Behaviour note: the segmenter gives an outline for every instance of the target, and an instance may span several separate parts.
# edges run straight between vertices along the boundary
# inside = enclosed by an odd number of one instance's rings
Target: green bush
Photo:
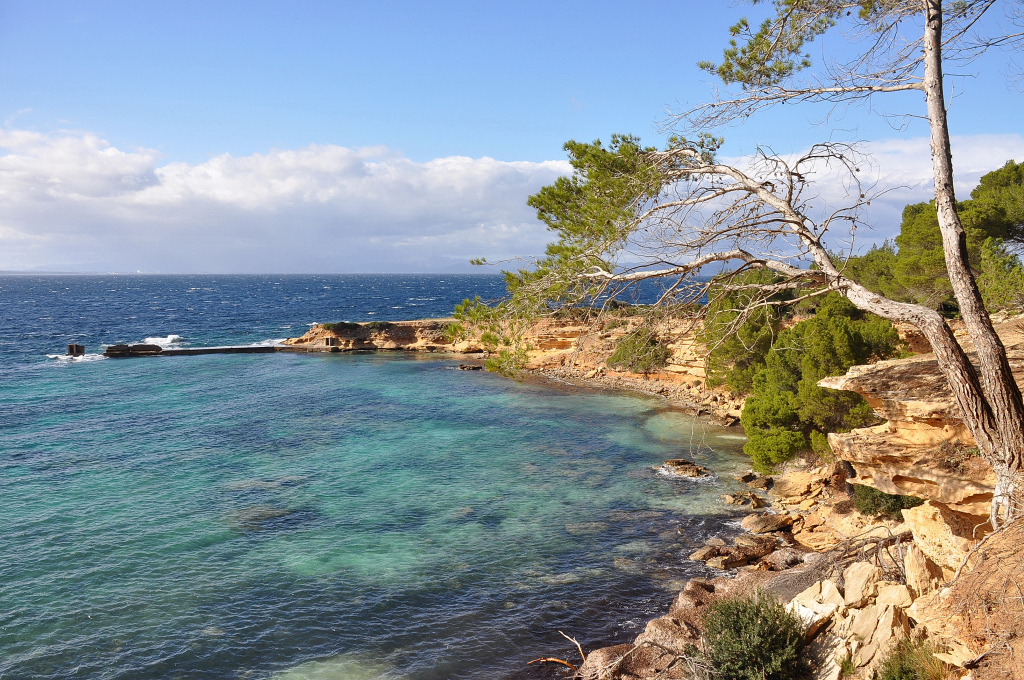
[[[859,485],[853,485],[854,491],[854,503],[857,510],[863,514],[886,517],[897,520],[902,519],[901,510],[916,507],[924,503],[923,499],[914,496],[889,494],[869,486]]]
[[[1009,161],[1004,167],[986,174],[971,194],[971,199],[957,203],[957,210],[964,228],[970,265],[978,274],[978,284],[987,308],[991,311],[1002,309],[1019,310],[1024,303],[1020,290],[1024,282],[1024,266],[1007,245],[1024,244],[1024,165]],[[958,309],[946,269],[942,240],[935,206],[932,202],[907,205],[903,212],[900,233],[892,243],[888,241],[845,263],[847,276],[876,292],[898,301],[915,302],[953,314]]]
[[[345,322],[337,322],[333,323],[326,323],[321,326],[326,330],[337,333],[338,332],[348,332],[355,331],[361,328],[361,325],[357,323]]]
[[[855,393],[819,388],[816,383],[824,377],[845,373],[851,366],[897,355],[902,348],[897,332],[888,321],[861,311],[840,295],[833,293],[822,298],[813,316],[780,333],[752,380],[752,394],[746,401],[740,420],[749,439],[744,449],[758,471],[767,472],[775,465],[791,458],[800,451],[813,450],[826,457],[830,455],[825,434],[869,425],[877,421],[874,412],[863,398]]]
[[[947,676],[947,667],[942,661],[934,657],[933,649],[929,644],[914,643],[907,639],[902,639],[892,648],[875,671],[875,680],[941,680]]]
[[[633,372],[646,374],[665,366],[671,354],[670,350],[661,343],[652,329],[646,326],[641,326],[624,336],[619,342],[615,351],[607,361],[608,365],[619,368],[625,368]]]
[[[804,626],[800,618],[786,610],[783,604],[770,594],[758,592],[746,597],[719,600],[710,605],[704,617],[705,659],[714,671],[714,676],[728,680],[794,680],[805,675],[805,668],[799,656],[804,643]]]

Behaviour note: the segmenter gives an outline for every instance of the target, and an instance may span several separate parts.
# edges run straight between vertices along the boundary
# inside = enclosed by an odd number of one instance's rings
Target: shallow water
[[[66,362],[31,353],[24,340],[20,359],[8,354],[0,405],[0,488],[7,531],[0,548],[0,678],[492,678],[519,672],[532,657],[573,652],[558,630],[574,635],[587,647],[628,639],[669,602],[668,591],[706,568],[683,558],[708,535],[736,530],[716,497],[735,485],[728,475],[742,468],[741,441],[730,431],[703,427],[657,400],[532,382],[516,383],[488,373],[459,371],[451,357],[397,355],[230,355]],[[715,480],[697,483],[656,474],[650,466],[686,454],[720,474]],[[114,329],[128,340],[176,335],[195,343],[196,331],[145,319],[138,325]],[[239,341],[267,329],[237,335],[217,326],[204,339]]]

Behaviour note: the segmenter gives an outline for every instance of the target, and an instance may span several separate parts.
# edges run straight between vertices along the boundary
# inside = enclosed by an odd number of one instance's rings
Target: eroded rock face
[[[886,423],[875,427],[858,429],[846,434],[829,434],[829,443],[838,457],[851,463],[856,471],[851,483],[871,486],[887,493],[919,496],[942,504],[955,511],[983,517],[988,513],[994,490],[995,476],[990,466],[979,456],[969,454],[975,443],[961,418],[950,391],[933,354],[905,359],[883,361],[872,365],[852,367],[847,374],[823,379],[819,386],[856,392],[863,396]],[[1024,387],[1024,342],[1007,347],[1007,354],[1017,382]]]
[[[336,347],[343,351],[362,350],[399,350],[480,352],[482,348],[473,343],[466,342],[451,344],[445,340],[444,331],[451,319],[432,319],[416,321],[333,324],[328,327],[319,324],[299,338],[289,338],[282,343],[289,346],[323,347]]]
[[[977,516],[954,511],[942,504],[929,501],[920,506],[902,511],[906,523],[913,533],[915,545],[935,564],[942,568],[944,577],[951,577],[955,571],[963,562],[972,546],[992,529],[984,517],[979,522]]]

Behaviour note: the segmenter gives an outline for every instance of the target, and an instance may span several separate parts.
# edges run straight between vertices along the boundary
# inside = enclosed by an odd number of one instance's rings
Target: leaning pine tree
[[[965,232],[957,214],[943,80],[943,61],[973,56],[991,45],[1013,45],[1017,35],[980,39],[975,28],[998,0],[961,0],[944,7],[941,0],[775,0],[772,16],[754,31],[745,20],[737,23],[722,63],[700,65],[739,90],[734,97],[724,97],[676,116],[675,123],[682,132],[663,150],[642,147],[634,137],[614,137],[610,146],[570,142],[566,146],[575,172],[531,197],[530,203],[558,238],[534,265],[506,274],[512,296],[493,311],[495,319],[515,319],[504,328],[520,328],[522,319],[563,305],[612,298],[625,287],[652,278],[668,279],[661,302],[697,299],[726,293],[745,302],[727,315],[730,333],[759,311],[837,290],[860,308],[890,320],[912,323],[927,336],[965,422],[998,479],[990,517],[995,526],[1023,514],[1024,406],[1002,343],[994,330],[968,262]],[[936,204],[949,277],[962,316],[978,354],[974,366],[939,312],[929,307],[886,299],[847,277],[844,265],[869,198],[861,180],[866,159],[852,145],[821,143],[799,158],[785,158],[761,148],[741,167],[718,161],[715,130],[775,104],[790,102],[850,102],[901,91],[923,92],[930,129]],[[843,36],[861,49],[852,60],[815,69],[804,51],[806,44],[838,27],[847,29]],[[842,180],[849,191],[843,206],[835,206],[813,192],[814,179],[826,175]],[[506,333],[497,368],[509,369],[521,356],[514,333]],[[771,283],[750,283],[746,271],[767,269],[776,275]],[[694,278],[711,265],[720,269],[710,280]]]

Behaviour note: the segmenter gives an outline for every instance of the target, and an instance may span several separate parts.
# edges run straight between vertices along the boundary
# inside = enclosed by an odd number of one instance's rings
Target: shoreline
[[[690,578],[669,605],[667,614],[651,619],[635,641],[590,651],[574,676],[590,680],[685,678],[682,661],[702,639],[703,613],[712,602],[762,589],[774,593],[806,626],[805,656],[814,669],[814,680],[837,680],[846,675],[869,679],[901,639],[929,640],[936,658],[954,668],[973,668],[993,648],[992,632],[966,615],[967,624],[950,624],[964,619],[962,601],[977,595],[968,589],[974,570],[984,587],[990,588],[977,536],[970,531],[989,485],[982,461],[952,472],[931,461],[937,442],[973,445],[958,422],[951,396],[943,397],[934,357],[918,356],[853,367],[846,375],[823,379],[821,386],[855,391],[866,398],[883,424],[829,437],[829,446],[843,457],[827,464],[817,457],[784,464],[778,476],[743,475],[751,491],[722,496],[723,502],[748,513],[731,546],[722,539],[710,539],[688,558],[715,570],[715,578]],[[621,317],[596,321],[543,319],[527,331],[528,361],[524,373],[532,379],[587,390],[618,391],[663,398],[669,406],[716,425],[736,426],[744,401],[721,389],[706,389],[701,349],[686,321],[666,321],[669,341],[669,357],[658,373],[639,375],[617,370],[606,361],[635,319]],[[319,326],[284,343],[336,351],[389,350],[449,353],[475,365],[486,357],[485,348],[473,339],[450,343],[443,339],[447,318],[420,321]],[[922,496],[921,505],[903,510],[891,519],[861,514],[854,507],[851,483],[892,494]],[[1020,343],[1024,329],[1003,319],[1000,333]],[[554,670],[539,670],[511,676],[515,678],[557,677]],[[1017,554],[1003,539],[985,549]],[[1024,343],[1010,349],[1024,370]],[[979,667],[998,671],[999,652]],[[915,328],[903,328],[900,335],[913,347]],[[914,416],[925,407],[927,420]]]

